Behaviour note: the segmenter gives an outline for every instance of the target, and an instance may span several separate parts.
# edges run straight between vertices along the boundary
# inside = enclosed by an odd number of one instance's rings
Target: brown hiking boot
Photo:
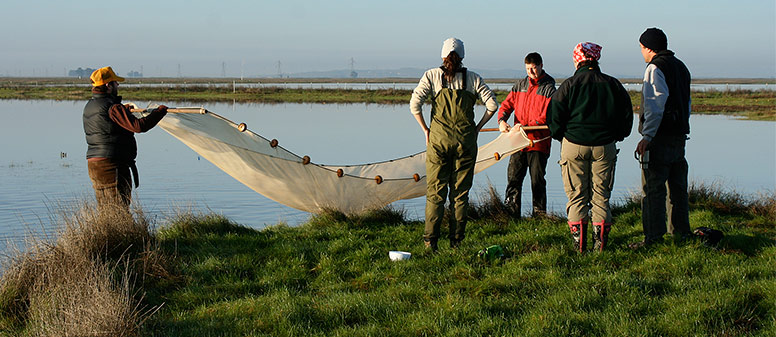
[[[506,198],[505,199],[504,204],[506,208],[507,214],[511,217],[517,220],[521,219],[522,215],[521,214],[521,206],[519,202],[513,197],[508,197]]]
[[[424,243],[426,251],[435,252],[438,250],[437,240],[424,240]]]

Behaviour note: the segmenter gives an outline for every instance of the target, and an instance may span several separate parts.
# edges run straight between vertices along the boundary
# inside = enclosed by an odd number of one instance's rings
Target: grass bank
[[[510,220],[503,212],[501,198],[492,191],[476,204],[465,242],[455,251],[442,244],[439,254],[424,253],[421,239],[423,223],[406,221],[401,211],[381,210],[351,217],[329,211],[298,227],[278,225],[261,230],[249,229],[218,215],[180,215],[154,231],[141,212],[101,215],[88,204],[64,217],[65,231],[53,242],[43,242],[7,260],[0,284],[0,335],[17,336],[325,336],[340,335],[369,336],[773,336],[776,329],[776,193],[747,197],[712,185],[694,185],[691,191],[691,225],[722,229],[726,236],[717,246],[708,247],[697,241],[668,243],[634,252],[625,246],[640,239],[640,210],[637,197],[616,208],[610,248],[602,253],[577,254],[572,247],[564,219],[556,216]],[[485,262],[475,256],[478,250],[497,243],[505,249],[505,258]],[[412,259],[398,262],[388,261],[388,250],[412,251]]]
[[[580,255],[573,250],[564,218],[550,217],[506,221],[497,198],[481,202],[467,230],[467,237],[458,250],[448,249],[442,240],[439,254],[425,254],[421,240],[423,223],[404,221],[401,212],[383,211],[355,217],[334,213],[321,214],[295,229],[281,224],[260,231],[248,229],[219,216],[189,216],[178,219],[158,232],[161,248],[175,256],[182,277],[179,283],[149,290],[149,297],[166,306],[149,321],[147,335],[162,336],[226,335],[235,336],[321,336],[344,335],[367,336],[748,336],[776,335],[776,230],[774,224],[776,197],[748,198],[704,184],[692,190],[691,227],[708,226],[725,231],[726,237],[715,249],[698,242],[671,242],[635,253],[625,246],[640,239],[640,210],[634,200],[616,208],[610,251]],[[505,259],[488,262],[476,258],[477,251],[494,243],[504,247]],[[409,261],[389,262],[388,250],[406,250],[413,254]]]
[[[387,104],[408,104],[411,96],[411,90],[391,89],[361,90],[357,89],[295,88],[263,87],[259,88],[241,87],[236,88],[205,85],[185,85],[172,84],[158,87],[122,87],[119,92],[127,101],[180,102],[230,102],[253,103],[364,103]],[[693,113],[700,114],[719,114],[734,115],[756,120],[776,120],[776,91],[754,91],[739,90],[735,91],[692,91]],[[86,100],[92,97],[88,87],[80,86],[56,85],[48,86],[27,84],[26,82],[0,82],[0,99],[43,99],[66,100]],[[640,92],[630,91],[634,108],[637,112],[641,101]],[[508,91],[495,91],[500,102],[506,98]]]

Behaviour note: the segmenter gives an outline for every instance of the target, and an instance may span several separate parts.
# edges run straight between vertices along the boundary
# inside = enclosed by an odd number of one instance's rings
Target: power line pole
[[[358,75],[354,68],[355,61],[353,57],[351,57],[350,62],[350,70],[351,68],[350,77],[352,78],[356,78]]]

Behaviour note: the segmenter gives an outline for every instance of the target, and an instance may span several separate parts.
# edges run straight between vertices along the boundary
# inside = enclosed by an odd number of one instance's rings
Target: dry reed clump
[[[733,190],[724,189],[721,184],[713,183],[691,182],[689,189],[689,198],[690,204],[697,207],[708,208],[723,214],[751,214],[757,216],[761,216],[772,221],[776,221],[776,191],[762,192],[755,196],[745,196]]]
[[[324,208],[317,213],[313,215],[307,224],[314,227],[326,227],[347,222],[348,226],[359,227],[368,227],[373,228],[381,226],[389,226],[406,223],[406,211],[403,207],[387,206],[376,209],[369,209],[359,213],[347,214],[335,209],[329,208]]]
[[[84,254],[72,254],[55,248],[44,265],[40,266],[40,274],[30,290],[29,298],[28,331],[37,336],[125,336],[135,334],[144,315],[143,311],[137,310],[132,297],[131,278],[128,274],[116,277],[118,266],[112,266],[90,258]]]
[[[503,200],[493,185],[489,183],[487,190],[478,196],[478,203],[470,205],[469,213],[469,217],[476,220],[489,219],[500,224],[507,224],[512,219],[520,215],[513,215],[512,212]],[[446,210],[446,216],[449,216],[448,212]]]
[[[153,241],[149,224],[140,209],[133,210],[135,216],[125,208],[119,207],[104,207],[98,210],[92,204],[86,203],[78,209],[62,216],[64,224],[64,229],[57,242],[57,246],[65,251],[82,252],[93,258],[101,257],[115,260],[122,256],[136,256],[142,253],[148,243]]]
[[[688,196],[690,207],[709,209],[722,214],[751,214],[757,216],[761,216],[772,221],[776,221],[776,191],[762,192],[755,196],[745,196],[733,190],[727,189],[719,183],[714,183],[694,182],[689,183]],[[640,209],[643,197],[643,192],[639,190],[626,198],[626,208]]]
[[[53,243],[33,239],[29,240],[27,252],[19,252],[5,261],[6,268],[0,282],[0,330],[18,330],[34,336],[119,336],[136,335],[141,324],[155,309],[143,309],[142,297],[136,287],[139,282],[145,282],[149,275],[157,278],[169,276],[167,258],[162,254],[149,231],[149,226],[141,211],[135,210],[134,215],[126,210],[114,209],[97,210],[93,205],[87,204],[72,211],[61,210],[64,225],[60,237]]]
[[[767,218],[771,221],[776,222],[776,191],[771,191],[768,193],[764,192],[759,194],[749,205],[750,209],[753,214]]]

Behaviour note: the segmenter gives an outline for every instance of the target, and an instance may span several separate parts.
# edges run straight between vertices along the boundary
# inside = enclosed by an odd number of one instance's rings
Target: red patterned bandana
[[[590,60],[600,60],[600,52],[602,48],[601,46],[591,42],[583,42],[576,45],[573,51],[573,60],[577,63]]]

